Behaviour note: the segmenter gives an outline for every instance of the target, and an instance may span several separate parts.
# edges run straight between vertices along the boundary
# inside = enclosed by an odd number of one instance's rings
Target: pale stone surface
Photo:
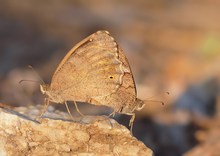
[[[42,119],[41,124],[33,120],[39,111],[39,106],[30,108],[20,107],[14,111],[7,109],[0,109],[0,155],[3,156],[28,155],[32,156],[47,155],[78,155],[82,156],[105,155],[137,155],[152,156],[153,154],[151,150],[135,138],[131,136],[129,130],[112,119],[110,119],[105,116],[87,116],[80,118],[76,118],[76,121],[71,121],[68,114],[62,112],[56,111],[51,107],[47,110],[50,110],[44,115],[48,116]]]

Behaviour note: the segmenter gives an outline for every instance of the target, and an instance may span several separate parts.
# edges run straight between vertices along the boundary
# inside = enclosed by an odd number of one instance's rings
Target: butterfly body
[[[122,92],[118,91],[108,96],[102,97],[87,98],[83,100],[77,100],[75,97],[74,101],[83,102],[85,102],[96,105],[105,105],[110,107],[114,109],[115,112],[123,114],[131,114],[136,110],[141,110],[144,105],[144,102],[141,100],[135,97],[131,97],[133,96],[131,95],[126,96],[124,92]],[[46,98],[51,102],[63,104],[67,101],[73,101],[73,99],[67,100],[63,98],[62,94],[59,93],[59,92],[48,90],[50,89],[48,85],[41,85],[41,92],[47,96]]]
[[[67,101],[72,101],[87,102],[96,105],[104,105],[113,108],[115,113],[116,112],[124,114],[133,115],[135,110],[139,110],[144,107],[144,102],[137,98],[136,88],[131,70],[128,62],[126,57],[122,50],[115,41],[113,37],[110,36],[109,32],[105,31],[98,31],[83,40],[71,49],[63,59],[57,68],[52,78],[50,85],[41,85],[41,89],[42,93],[46,95],[46,100],[57,103],[64,103]]]

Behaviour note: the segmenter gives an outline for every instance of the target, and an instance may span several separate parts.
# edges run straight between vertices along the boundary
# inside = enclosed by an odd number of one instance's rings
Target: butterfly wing
[[[91,103],[94,103],[98,105],[105,105],[113,108],[114,110],[114,111],[122,113],[126,112],[127,113],[132,113],[136,107],[136,101],[137,95],[136,88],[132,72],[129,65],[128,61],[124,53],[121,48],[118,48],[119,55],[119,59],[122,63],[122,68],[124,73],[122,79],[122,83],[119,87],[117,91],[105,96],[92,97]]]
[[[87,102],[93,97],[104,97],[113,93],[116,92],[121,85],[124,74],[123,63],[119,58],[119,53],[117,44],[107,31],[98,31],[85,39],[72,48],[67,54],[64,58],[59,65],[52,78],[50,89],[60,95],[65,101],[70,100],[80,101]]]

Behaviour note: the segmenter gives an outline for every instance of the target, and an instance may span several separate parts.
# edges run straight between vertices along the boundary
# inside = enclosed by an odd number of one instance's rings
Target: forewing
[[[75,46],[65,57],[61,62],[53,76],[50,87],[52,91],[56,91],[66,100],[86,101],[92,97],[101,96],[106,96],[115,92],[116,92],[122,83],[122,78],[124,74],[123,66],[123,62],[119,60],[118,46],[112,37],[105,31],[98,31],[85,39]]]

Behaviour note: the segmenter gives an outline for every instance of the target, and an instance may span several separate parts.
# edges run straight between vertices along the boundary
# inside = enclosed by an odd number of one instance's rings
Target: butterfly
[[[52,77],[50,85],[44,84],[40,85],[40,90],[45,96],[45,106],[41,116],[44,114],[50,102],[65,104],[69,113],[70,113],[67,105],[67,101],[74,101],[77,111],[81,114],[77,106],[76,101],[81,102],[86,102],[95,105],[104,105],[113,108],[113,115],[116,113],[124,114],[132,116],[128,125],[132,128],[135,117],[134,110],[140,110],[145,106],[144,102],[138,98],[135,84],[131,69],[125,54],[108,31],[97,31],[74,46],[65,56],[58,66]]]

